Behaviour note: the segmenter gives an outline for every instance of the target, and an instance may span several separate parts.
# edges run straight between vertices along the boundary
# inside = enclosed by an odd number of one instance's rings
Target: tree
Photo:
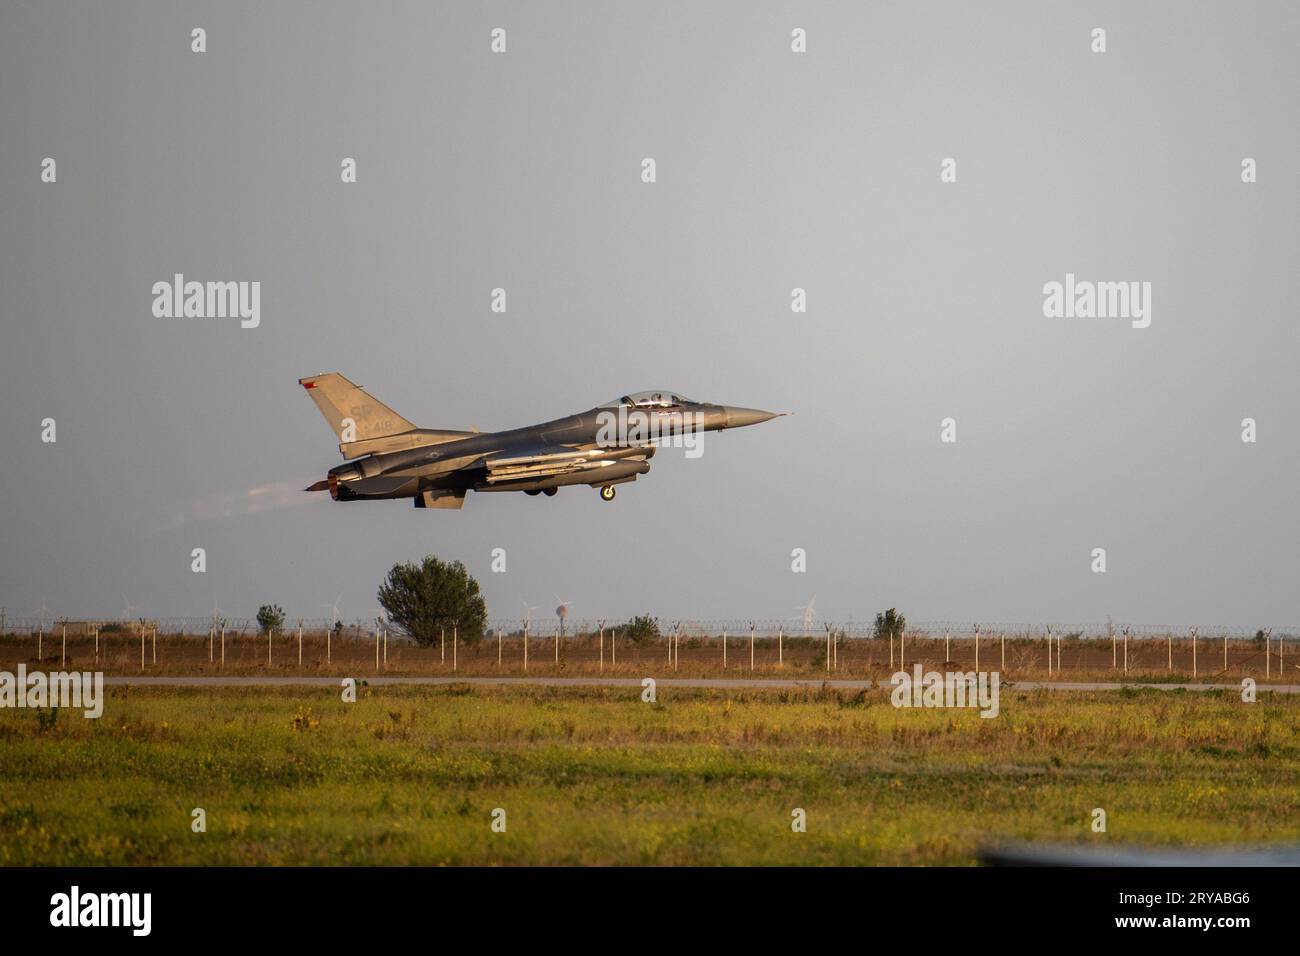
[[[281,630],[285,619],[285,612],[277,605],[268,605],[260,606],[256,616],[259,627],[262,631]]]
[[[457,627],[459,639],[471,645],[481,639],[487,624],[487,610],[477,582],[460,561],[444,562],[429,554],[420,564],[400,563],[393,566],[378,591],[378,601],[387,613],[390,621],[419,644],[428,646],[438,641],[439,629]]]
[[[646,614],[637,616],[624,625],[623,630],[624,635],[631,645],[638,647],[646,646],[658,641],[660,634],[658,619]]]
[[[886,611],[877,613],[875,621],[874,637],[879,638],[900,637],[906,628],[906,618],[897,612],[893,607]]]

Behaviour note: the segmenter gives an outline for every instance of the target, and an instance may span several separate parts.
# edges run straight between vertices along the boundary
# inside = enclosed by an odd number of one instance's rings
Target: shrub
[[[263,632],[282,629],[285,619],[285,612],[277,605],[264,604],[259,609],[256,616],[259,627]]]
[[[900,637],[906,628],[906,618],[897,612],[896,608],[891,608],[886,611],[878,613],[875,620],[874,637],[879,638]]]
[[[636,647],[642,647],[655,643],[660,637],[659,623],[657,619],[646,614],[637,616],[625,624],[621,629],[630,644]]]

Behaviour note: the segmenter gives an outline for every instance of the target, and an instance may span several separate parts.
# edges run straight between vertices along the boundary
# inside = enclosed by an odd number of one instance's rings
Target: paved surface
[[[460,684],[492,686],[586,687],[641,688],[641,678],[563,677],[540,676],[534,677],[377,676],[362,674],[352,675],[372,686],[428,685],[433,686]],[[105,685],[112,686],[237,687],[339,686],[342,677],[282,676],[132,676],[105,676]],[[656,677],[656,686],[662,688],[738,689],[787,689],[828,687],[833,689],[854,690],[891,686],[888,680],[813,680],[721,678],[678,679]],[[1241,691],[1240,683],[1177,683],[1035,682],[1003,682],[1007,690],[1039,690],[1085,691],[1116,690],[1125,687],[1198,691],[1223,690]],[[1280,693],[1300,693],[1300,685],[1280,685],[1258,684],[1258,690]]]

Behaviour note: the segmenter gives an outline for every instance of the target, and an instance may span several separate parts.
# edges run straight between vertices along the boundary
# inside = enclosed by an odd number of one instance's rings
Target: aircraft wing
[[[491,484],[515,480],[544,478],[588,470],[597,471],[608,461],[630,457],[648,457],[654,454],[653,447],[627,448],[580,448],[552,444],[503,451],[486,457],[481,464],[487,469],[487,481]]]

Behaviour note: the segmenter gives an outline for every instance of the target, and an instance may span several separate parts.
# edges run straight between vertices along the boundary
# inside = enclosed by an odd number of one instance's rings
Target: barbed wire
[[[979,637],[1044,638],[1050,626],[1052,636],[1072,640],[1108,639],[1128,631],[1130,637],[1166,637],[1189,638],[1194,630],[1199,637],[1254,639],[1268,631],[1275,640],[1300,637],[1300,625],[1247,627],[1226,625],[1034,622],[907,621],[906,633],[909,638],[967,640]],[[188,616],[122,618],[121,614],[101,617],[47,615],[43,617],[0,613],[0,634],[53,633],[65,626],[79,632],[92,627],[129,630],[156,629],[160,634],[206,636],[212,626],[224,627],[229,635],[260,634],[263,629],[254,617]],[[841,638],[870,639],[876,636],[875,621],[834,621],[769,618],[723,618],[711,619],[662,617],[655,619],[662,635],[675,632],[688,637],[711,637],[748,635],[752,627],[756,637],[824,638],[828,628]],[[336,628],[345,635],[371,634],[378,625],[397,637],[400,629],[377,618],[334,618],[320,617],[287,617],[280,630],[287,634],[301,628],[312,633]],[[549,635],[561,627],[558,618],[493,617],[488,620],[486,631],[510,637],[521,635],[526,625],[530,634]],[[630,620],[588,618],[567,618],[562,627],[567,636],[595,635],[601,630],[625,630]]]

